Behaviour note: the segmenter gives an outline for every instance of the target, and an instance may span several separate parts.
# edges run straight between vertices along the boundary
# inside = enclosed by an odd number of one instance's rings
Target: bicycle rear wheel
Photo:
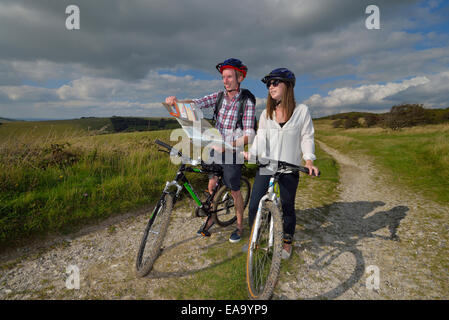
[[[168,227],[170,215],[173,207],[173,194],[166,194],[158,203],[153,211],[143,234],[137,256],[136,263],[136,272],[139,277],[145,277],[151,270],[155,261],[159,254]]]
[[[237,220],[235,211],[234,200],[231,193],[231,189],[224,185],[217,191],[217,193],[214,198],[213,207],[213,211],[217,211],[213,215],[214,220],[216,221],[219,226],[224,227],[232,224]],[[242,176],[241,181],[240,190],[242,195],[243,201],[243,209],[245,209],[248,204],[251,190],[251,185],[248,179]]]
[[[270,299],[278,279],[281,261],[282,243],[283,232],[282,217],[278,207],[271,201],[265,201],[260,214],[260,218],[259,223],[254,222],[252,228],[248,248],[246,268],[247,287],[250,299],[259,300],[263,300]],[[273,229],[271,234],[270,229],[272,224]]]

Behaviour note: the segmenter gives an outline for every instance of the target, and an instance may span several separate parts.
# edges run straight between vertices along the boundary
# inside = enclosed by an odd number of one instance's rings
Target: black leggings
[[[290,174],[283,174],[278,181],[280,189],[280,196],[282,205],[283,217],[283,228],[285,234],[294,235],[296,223],[296,217],[294,205],[295,205],[295,197],[299,179],[299,173],[292,173]],[[257,211],[260,199],[266,194],[271,176],[269,175],[260,175],[259,171],[258,171],[255,178],[251,195],[249,206],[249,224],[251,228],[255,218]]]

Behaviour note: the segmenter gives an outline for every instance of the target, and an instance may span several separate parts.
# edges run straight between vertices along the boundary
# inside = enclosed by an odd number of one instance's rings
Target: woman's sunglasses
[[[272,84],[275,88],[276,87],[278,86],[280,82],[283,82],[279,79],[275,79],[268,81],[266,84],[267,89],[269,89],[269,88]]]

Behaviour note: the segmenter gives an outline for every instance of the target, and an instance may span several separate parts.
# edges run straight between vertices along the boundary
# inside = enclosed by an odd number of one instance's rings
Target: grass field
[[[59,120],[49,121],[18,121],[3,123],[0,127],[0,141],[4,141],[10,139],[21,139],[26,141],[30,139],[39,138],[46,138],[51,139],[69,137],[80,135],[84,135],[89,131],[96,131],[106,126],[112,127],[109,118],[87,118],[85,119]]]
[[[346,154],[366,154],[372,157],[382,170],[386,170],[396,183],[405,185],[433,200],[447,204],[449,200],[449,124],[429,125],[394,130],[380,128],[338,129],[333,128],[329,120],[315,121],[317,138]]]
[[[72,133],[60,136],[52,133],[38,137],[31,134],[8,138],[0,141],[0,243],[5,246],[18,239],[54,232],[69,232],[89,221],[105,218],[112,214],[125,212],[152,203],[159,194],[162,185],[168,178],[172,178],[174,167],[165,154],[156,152],[157,148],[153,143],[155,137],[169,141],[169,131],[141,132],[92,136],[79,131]]]

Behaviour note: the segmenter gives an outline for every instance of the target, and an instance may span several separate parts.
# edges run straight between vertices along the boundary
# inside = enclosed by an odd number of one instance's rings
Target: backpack
[[[256,105],[256,99],[254,95],[248,90],[246,89],[242,89],[241,95],[242,95],[239,102],[238,111],[238,115],[236,123],[236,128],[240,127],[243,131],[243,124],[244,104],[245,106],[247,100],[250,99],[254,106]],[[214,111],[213,120],[215,124],[216,122],[219,110],[221,107],[223,100],[224,96],[224,92],[220,91],[218,95],[217,100]],[[257,119],[255,115],[254,118],[254,126],[253,128],[256,132],[257,128]]]

